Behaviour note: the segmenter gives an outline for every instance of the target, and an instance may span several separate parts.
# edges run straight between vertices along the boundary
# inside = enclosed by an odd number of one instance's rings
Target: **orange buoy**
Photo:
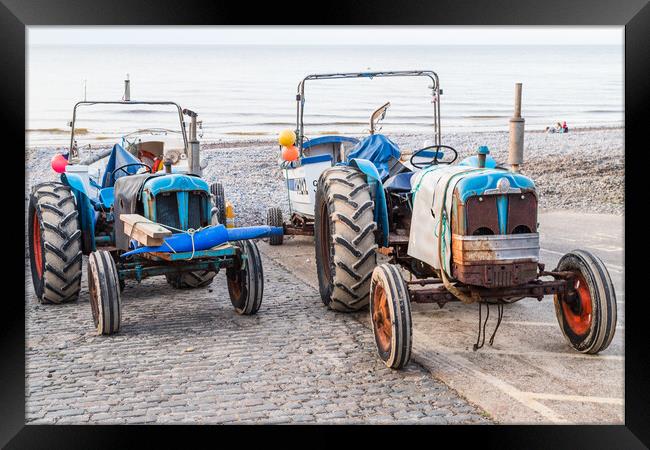
[[[290,145],[292,146],[286,146],[282,148],[282,159],[285,161],[293,161],[297,160],[299,156],[299,152],[297,147],[294,145]]]

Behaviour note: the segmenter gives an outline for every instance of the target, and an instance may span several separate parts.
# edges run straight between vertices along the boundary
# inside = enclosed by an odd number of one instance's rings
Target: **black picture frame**
[[[389,437],[397,444],[411,442],[416,432],[427,442],[440,442],[441,437],[455,440],[476,439],[483,447],[556,448],[643,448],[650,444],[649,369],[644,319],[648,318],[647,295],[642,295],[647,262],[641,245],[646,243],[644,213],[648,188],[644,180],[648,146],[640,139],[647,126],[645,119],[649,99],[650,7],[647,0],[566,0],[448,1],[407,3],[391,1],[336,3],[321,2],[315,10],[306,4],[199,1],[194,2],[131,0],[104,1],[92,0],[0,0],[0,41],[3,81],[0,85],[0,108],[6,146],[3,155],[3,203],[14,212],[24,211],[25,202],[18,189],[9,187],[23,179],[25,159],[17,149],[24,147],[26,46],[26,25],[213,25],[258,24],[269,21],[281,23],[356,25],[625,25],[625,142],[626,152],[625,209],[625,283],[627,291],[625,337],[625,426],[541,426],[449,427],[408,429],[408,439],[402,427],[383,427],[371,431],[389,446]],[[134,434],[141,435],[151,447],[156,439],[170,444],[173,437],[188,443],[203,433],[228,434],[245,430],[240,427],[190,427],[24,426],[25,364],[25,309],[18,289],[10,294],[11,280],[21,280],[18,264],[3,264],[4,291],[0,345],[0,444],[9,448],[71,448],[134,447]],[[16,233],[16,225],[6,218],[2,250],[8,242],[14,244],[13,251],[25,257],[25,246],[11,236]],[[339,429],[318,427],[324,444],[327,438],[339,443],[341,433],[358,427]],[[261,427],[254,431],[274,434],[278,427]]]

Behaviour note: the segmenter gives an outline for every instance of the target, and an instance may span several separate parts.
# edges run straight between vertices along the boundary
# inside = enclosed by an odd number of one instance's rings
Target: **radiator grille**
[[[156,218],[158,223],[180,229],[180,220],[179,216],[177,196],[175,192],[165,193],[159,194],[156,198]]]
[[[197,229],[201,227],[202,207],[203,203],[201,194],[190,193],[189,198],[189,202],[188,220],[188,224],[189,228]]]

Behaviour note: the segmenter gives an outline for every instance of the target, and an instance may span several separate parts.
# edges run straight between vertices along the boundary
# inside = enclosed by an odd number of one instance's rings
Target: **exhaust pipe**
[[[490,153],[488,147],[486,146],[480,146],[477,152],[477,164],[479,168],[485,168],[487,155]]]
[[[522,83],[516,83],[515,88],[515,101],[514,116],[510,119],[509,130],[509,149],[508,164],[509,162],[511,172],[519,172],[520,167],[523,163],[524,143],[524,129],[525,119],[521,117],[521,105]]]
[[[200,165],[200,144],[197,138],[197,113],[187,109],[183,109],[182,113],[190,117],[190,121],[188,141],[189,149],[188,160],[190,173],[200,176],[203,174]]]

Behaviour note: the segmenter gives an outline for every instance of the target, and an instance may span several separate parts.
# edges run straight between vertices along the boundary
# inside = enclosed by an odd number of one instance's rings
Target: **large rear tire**
[[[410,297],[407,285],[396,266],[391,264],[382,264],[375,268],[372,274],[370,289],[370,316],[373,327],[373,332],[379,356],[388,368],[400,369],[406,366],[410,359],[412,344],[412,327],[410,305]]]
[[[268,208],[267,217],[267,225],[275,227],[283,227],[283,223],[282,210],[276,207]],[[271,236],[269,239],[269,245],[282,245],[283,241],[283,235],[278,236]]]
[[[79,227],[78,214],[74,195],[68,186],[55,182],[45,182],[33,187],[30,195],[28,217],[28,230],[30,261],[34,289],[39,302],[46,304],[59,304],[77,300],[81,285],[82,265],[81,231]]]
[[[246,257],[240,267],[228,268],[226,272],[228,289],[232,304],[238,314],[245,315],[251,315],[256,314],[262,303],[264,283],[262,262],[260,254],[255,242],[248,240],[238,241],[232,243],[240,248],[242,254]]]
[[[332,309],[345,312],[360,310],[368,305],[371,274],[376,266],[376,251],[375,232],[377,226],[374,220],[374,203],[371,197],[370,188],[362,172],[352,167],[344,166],[337,166],[325,170],[321,175],[316,193],[315,218],[315,249],[320,293],[323,303]]]
[[[121,324],[121,299],[119,278],[115,263],[110,253],[106,251],[100,250],[91,253],[88,258],[88,278],[90,301],[94,324],[99,335],[110,335],[118,332]]]
[[[171,286],[177,289],[191,289],[203,287],[210,285],[216,275],[216,271],[202,271],[186,272],[179,274],[166,274],[166,280]]]
[[[617,317],[617,304],[613,284],[606,268],[602,261],[596,256],[584,250],[575,250],[561,257],[556,271],[569,271],[575,274],[574,283],[575,297],[571,299],[560,295],[555,295],[554,299],[556,314],[561,329],[568,343],[576,350],[583,353],[595,354],[606,349],[610,344],[615,332]]]
[[[218,182],[215,182],[210,185],[210,191],[214,198],[215,206],[217,210],[216,214],[219,224],[226,225],[226,215],[225,196],[224,189],[222,183]]]

